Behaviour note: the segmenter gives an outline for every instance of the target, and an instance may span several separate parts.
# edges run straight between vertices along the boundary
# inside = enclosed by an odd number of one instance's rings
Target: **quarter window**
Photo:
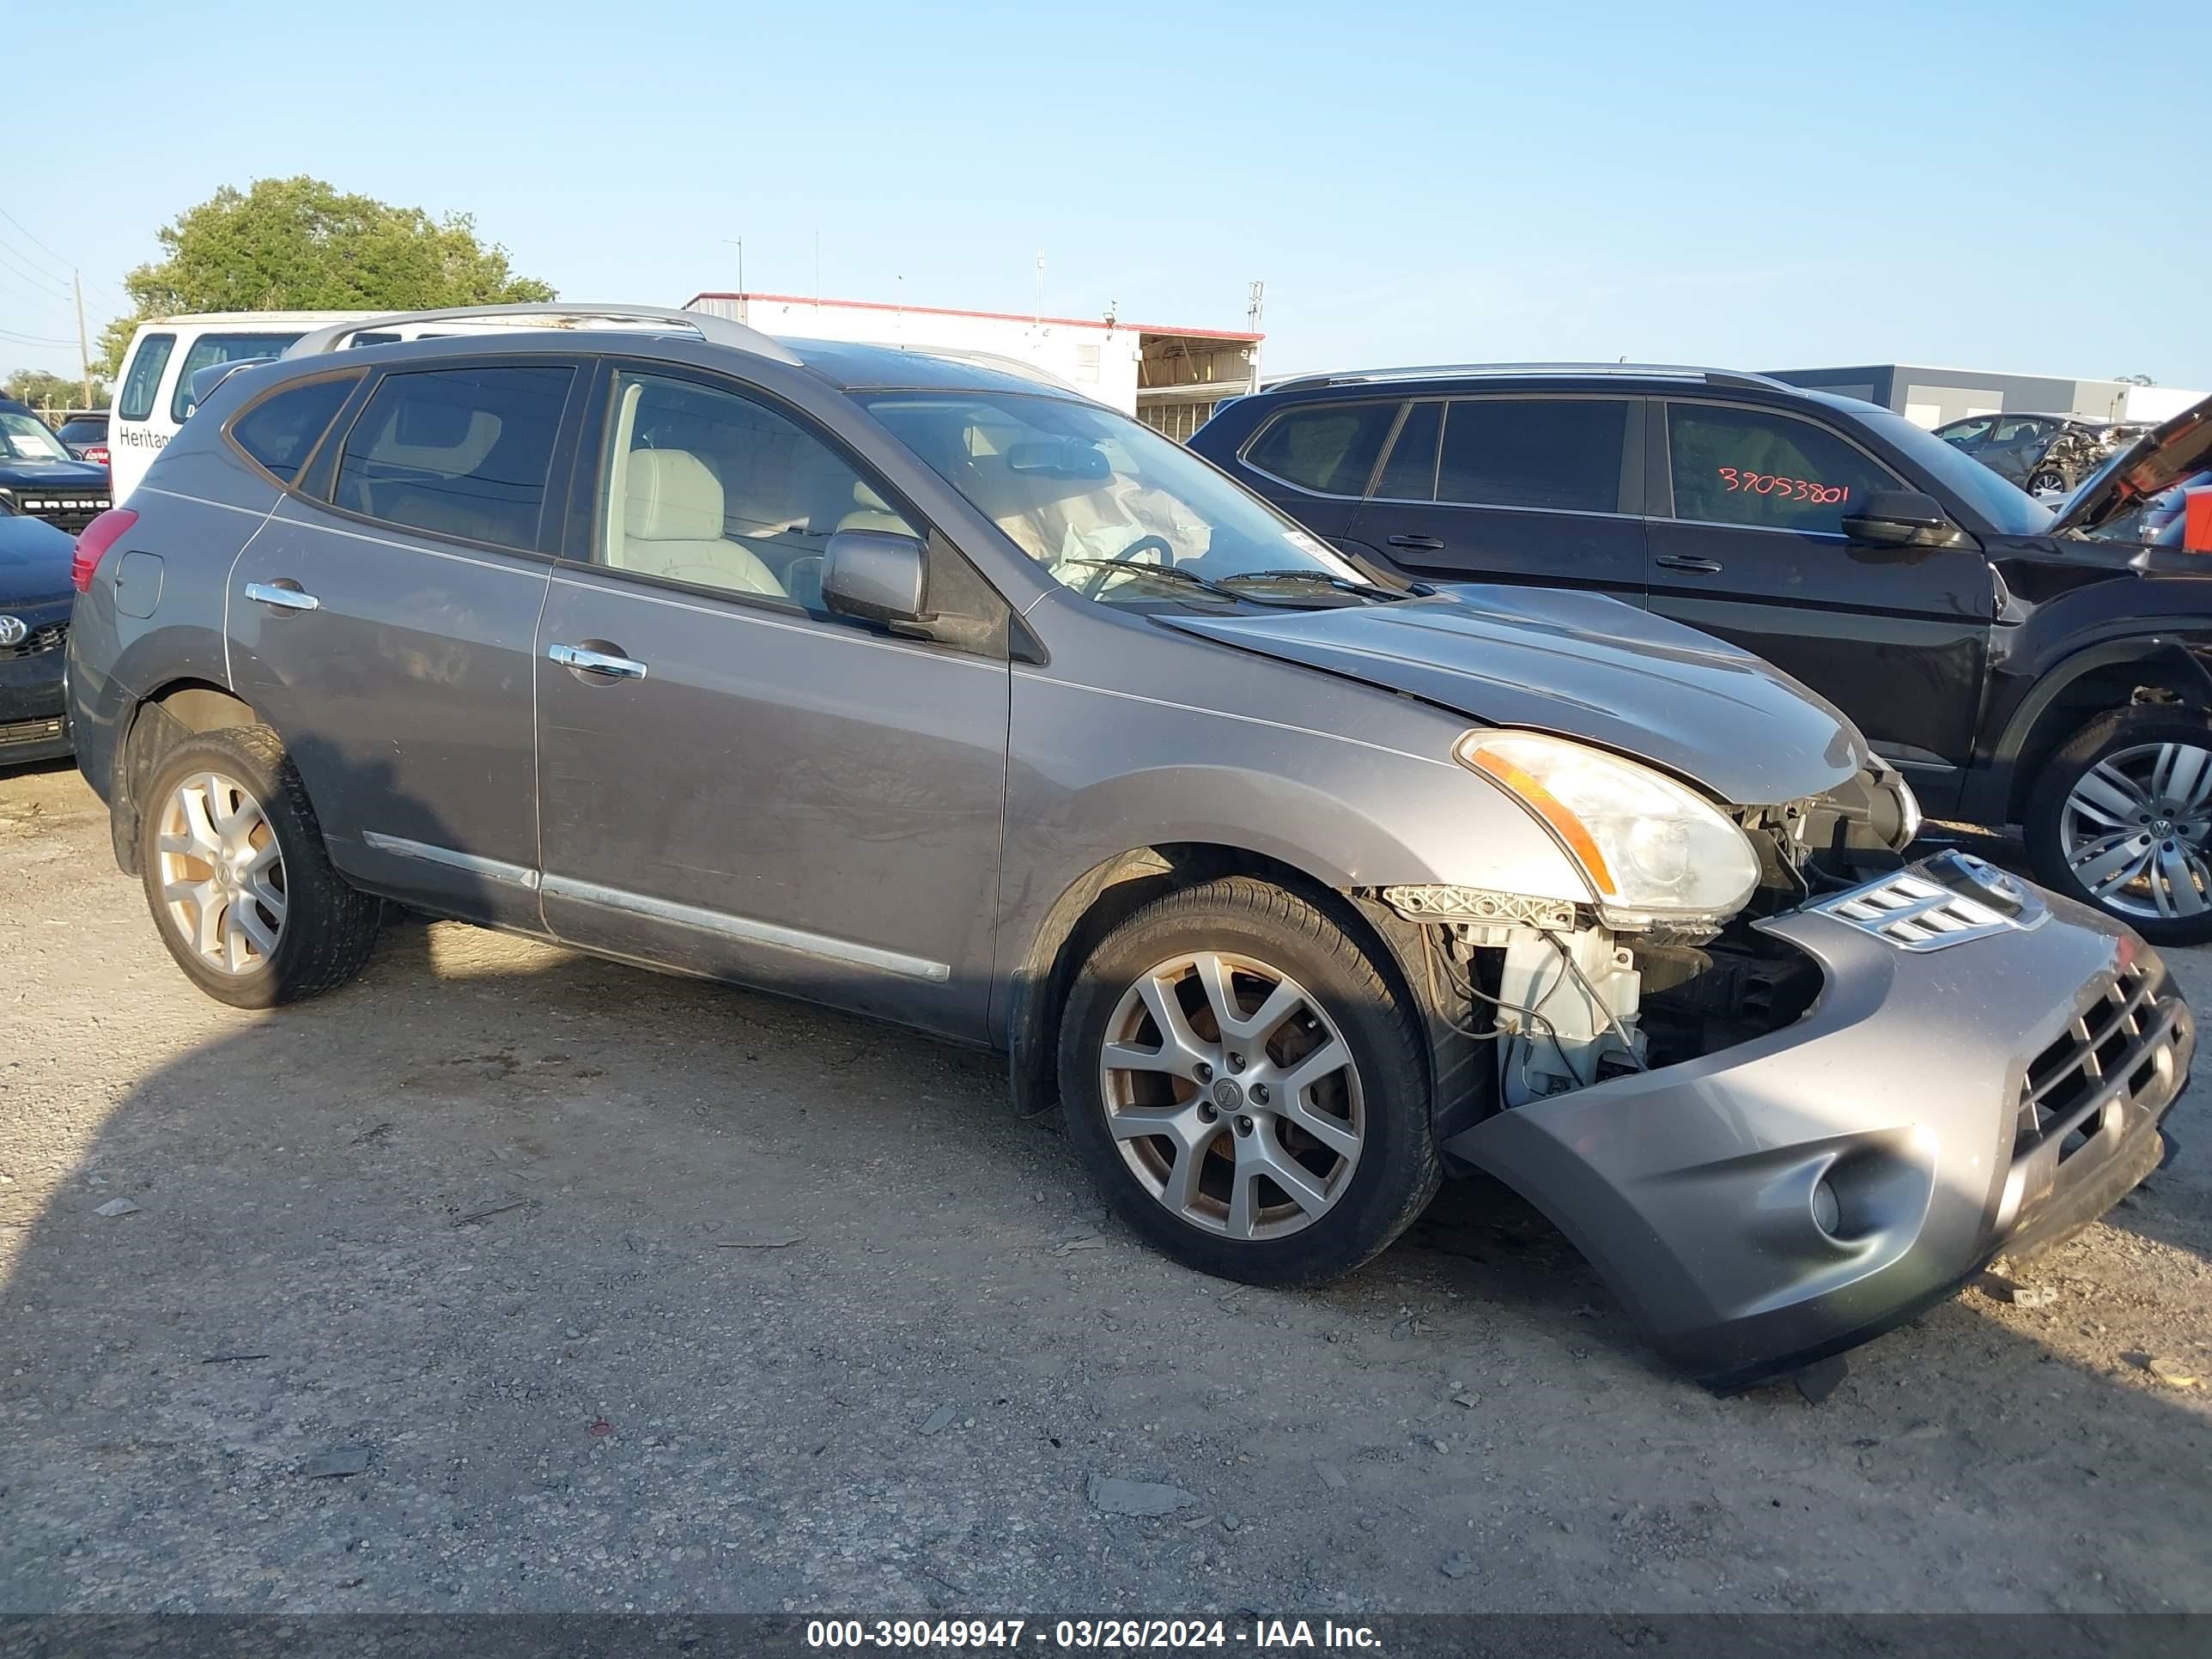
[[[1401,405],[1390,402],[1350,404],[1328,404],[1292,410],[1276,419],[1244,453],[1247,464],[1273,477],[1318,493],[1354,496],[1362,495]]]
[[[788,601],[826,619],[822,594],[823,555],[830,535],[845,529],[919,535],[904,515],[830,446],[772,408],[732,392],[688,381],[623,372],[616,381],[614,428],[606,459],[596,557],[608,568],[733,593]]]
[[[1449,502],[1607,513],[1619,511],[1628,403],[1620,398],[1486,398],[1455,401],[1449,405],[1441,447],[1437,499]]]
[[[302,336],[300,330],[279,333],[231,334],[203,334],[188,349],[171,398],[170,417],[181,423],[190,410],[192,376],[200,370],[219,364],[250,359],[277,357]]]
[[[143,421],[151,414],[162,375],[175,345],[175,335],[160,333],[145,336],[140,342],[129,368],[117,404],[117,416],[124,421]]]
[[[1676,404],[1668,410],[1669,444],[1674,515],[1676,519],[1803,532],[1842,532],[1841,519],[1872,491],[1902,488],[1893,474],[1838,436],[1807,421],[1773,412],[1741,408]]]
[[[261,466],[287,483],[295,483],[300,468],[360,380],[356,377],[320,380],[284,389],[265,398],[233,422],[230,434],[234,442]]]
[[[529,550],[537,548],[554,445],[574,371],[565,367],[499,367],[392,374],[381,380],[345,440],[333,491],[334,505],[365,516],[437,535]]]

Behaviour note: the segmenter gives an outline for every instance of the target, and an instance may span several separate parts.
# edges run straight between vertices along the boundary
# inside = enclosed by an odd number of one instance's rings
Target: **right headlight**
[[[1654,769],[1565,739],[1522,731],[1473,731],[1454,745],[1455,758],[1507,789],[1553,834],[1589,880],[1601,919],[1613,927],[1719,921],[1741,909],[1757,886],[1760,862],[1744,832],[1699,795]]]

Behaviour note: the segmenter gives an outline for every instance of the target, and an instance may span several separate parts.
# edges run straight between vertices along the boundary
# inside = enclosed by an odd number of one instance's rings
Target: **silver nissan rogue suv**
[[[1909,789],[1832,708],[1750,656],[1621,603],[1583,592],[1415,585],[1355,565],[1168,439],[1015,365],[848,343],[781,343],[712,317],[640,307],[562,307],[413,317],[485,331],[340,350],[350,335],[401,319],[333,325],[214,386],[133,495],[80,541],[69,689],[81,767],[112,808],[114,848],[183,972],[225,1002],[271,1006],[343,984],[368,958],[384,902],[842,1007],[1007,1052],[1020,1106],[1061,1103],[1076,1153],[1132,1228],[1194,1267],[1263,1285],[1309,1285],[1358,1267],[1414,1219],[1447,1173],[1487,1170],[1557,1222],[1667,1354],[1716,1388],[1790,1372],[1907,1318],[2000,1253],[2023,1255],[2094,1219],[2149,1171],[2191,1060],[2193,1024],[2157,955],[2124,927],[1949,850],[1906,862],[1918,815]]]

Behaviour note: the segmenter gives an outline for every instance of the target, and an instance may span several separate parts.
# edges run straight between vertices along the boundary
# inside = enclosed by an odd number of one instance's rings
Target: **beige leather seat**
[[[837,522],[837,531],[858,530],[872,531],[912,536],[915,531],[901,515],[891,510],[883,498],[866,483],[856,479],[851,490],[854,507]]]
[[[611,550],[611,564],[652,575],[737,591],[787,598],[785,589],[754,552],[725,537],[724,491],[714,474],[695,455],[686,451],[644,449],[630,451],[624,471],[623,530],[617,547]]]

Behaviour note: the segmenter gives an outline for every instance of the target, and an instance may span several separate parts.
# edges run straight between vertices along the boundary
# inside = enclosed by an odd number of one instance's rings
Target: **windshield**
[[[1366,579],[1333,550],[1174,442],[1130,418],[1099,405],[1009,392],[883,392],[861,399],[879,420],[1057,580],[1092,599],[1120,603],[1222,605],[1267,590],[1274,601],[1300,584],[1367,586]]]
[[[2051,523],[2051,513],[2024,491],[1966,452],[1893,411],[1870,406],[1853,411],[1863,424],[1887,438],[1981,516],[1991,529],[2004,534],[2027,535],[2039,533]]]
[[[16,461],[75,460],[64,445],[35,416],[15,410],[0,410],[0,457]]]

